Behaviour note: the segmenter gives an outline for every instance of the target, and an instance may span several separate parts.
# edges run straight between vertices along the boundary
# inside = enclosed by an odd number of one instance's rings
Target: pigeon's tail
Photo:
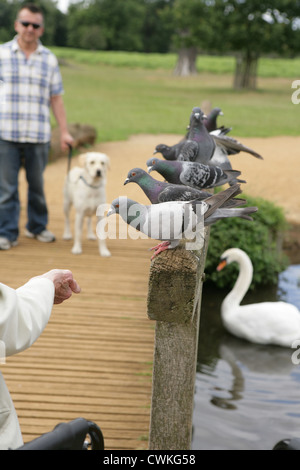
[[[211,135],[217,135],[215,136],[225,135],[232,131],[231,130],[233,128],[229,127],[222,126],[210,132]]]
[[[215,211],[212,215],[205,219],[205,225],[210,225],[214,223],[219,220],[226,218],[237,217],[250,221],[253,221],[253,218],[248,214],[251,214],[257,211],[259,209],[256,207],[247,207],[245,208],[220,208]]]
[[[243,218],[243,219],[252,221],[254,219],[248,214],[252,214],[258,211],[258,208],[256,207],[244,207],[246,208],[237,209],[239,208],[231,209],[230,208],[231,213],[233,210],[234,214],[231,215],[238,217]],[[222,211],[224,210],[223,208]],[[227,210],[229,209],[224,209]]]
[[[236,154],[240,152],[245,152],[250,154],[259,159],[263,159],[263,157],[255,151],[252,149],[246,146],[234,139],[225,135],[220,135],[216,136],[215,134],[214,139],[217,144],[222,146],[227,150],[228,154]]]
[[[227,176],[228,182],[228,183],[232,185],[238,183],[246,183],[246,181],[238,178],[241,174],[241,172],[236,170],[223,170],[225,175]]]
[[[235,184],[237,185],[232,186],[227,189],[212,196],[206,199],[205,198],[205,202],[208,206],[208,209],[205,214],[205,219],[212,215],[214,211],[236,196],[242,193],[242,191],[239,184]]]
[[[240,198],[234,198],[227,201],[224,201],[226,202],[219,207],[224,208],[232,208],[239,207],[246,204],[248,202],[244,199]]]

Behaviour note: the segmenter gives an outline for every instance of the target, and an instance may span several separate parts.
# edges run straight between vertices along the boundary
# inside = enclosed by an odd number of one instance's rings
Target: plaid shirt
[[[63,93],[63,84],[57,60],[53,53],[39,42],[37,49],[27,58],[19,46],[16,38],[0,46],[0,85],[2,80],[0,103],[0,139],[16,142],[39,143],[49,142],[51,137],[50,112],[50,98],[54,95],[59,95]]]

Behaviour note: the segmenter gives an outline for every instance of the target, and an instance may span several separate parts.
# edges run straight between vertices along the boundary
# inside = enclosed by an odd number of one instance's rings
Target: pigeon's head
[[[139,182],[143,177],[150,178],[146,171],[140,168],[135,168],[131,170],[128,173],[126,180],[124,181],[124,185],[125,185],[131,182]]]
[[[152,158],[148,159],[146,163],[148,171],[148,173],[149,173],[156,170],[156,166],[160,164],[158,163],[164,161],[154,157]]]
[[[160,144],[156,146],[154,151],[153,154],[160,153],[163,155],[167,153],[170,149],[171,148],[167,145],[163,144]]]
[[[198,107],[194,107],[191,114],[190,119],[190,126],[192,122],[201,122],[205,119],[207,119],[207,117],[202,110]]]
[[[107,217],[113,214],[118,214],[120,210],[120,198],[117,198],[112,201],[111,206],[108,212],[107,213]]]
[[[225,115],[224,114],[221,109],[222,108],[216,107],[211,111],[211,113],[212,115],[217,117],[218,116],[220,115],[221,116]]]
[[[217,119],[219,115],[220,116],[223,116],[224,114],[221,109],[222,108],[216,107],[214,108],[213,108],[206,119],[212,120],[213,121]]]
[[[120,196],[112,201],[109,211],[107,213],[107,217],[113,214],[117,214],[121,215],[124,219],[124,221],[127,217],[129,212],[133,212],[132,207],[140,207],[139,203],[131,199],[126,196]]]

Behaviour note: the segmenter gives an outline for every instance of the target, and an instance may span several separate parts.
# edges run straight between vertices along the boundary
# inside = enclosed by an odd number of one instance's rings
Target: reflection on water
[[[253,344],[234,337],[224,330],[220,316],[220,307],[223,299],[228,291],[219,291],[204,284],[203,290],[196,385],[192,449],[232,449],[241,450],[262,449],[271,450],[280,439],[295,437],[300,438],[300,365],[294,365],[290,359],[294,350],[275,346],[265,346]],[[267,300],[282,300],[295,304],[300,310],[300,265],[293,265],[280,275],[278,287],[248,293],[243,303],[249,303]]]

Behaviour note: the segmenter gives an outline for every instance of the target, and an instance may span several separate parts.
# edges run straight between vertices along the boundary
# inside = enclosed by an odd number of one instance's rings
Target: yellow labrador
[[[64,187],[64,203],[65,227],[63,239],[68,240],[72,239],[72,235],[70,227],[70,221],[69,214],[73,204],[75,211],[74,243],[71,251],[74,254],[82,254],[82,235],[84,218],[87,218],[87,237],[94,240],[97,238],[92,229],[92,216],[96,215],[97,207],[101,204],[106,204],[106,174],[109,167],[110,161],[109,157],[105,154],[97,152],[89,152],[84,154],[80,155],[79,160],[82,167],[75,167],[71,169],[67,176]],[[98,236],[99,244],[99,252],[101,256],[106,257],[111,255],[106,245],[105,237]]]

